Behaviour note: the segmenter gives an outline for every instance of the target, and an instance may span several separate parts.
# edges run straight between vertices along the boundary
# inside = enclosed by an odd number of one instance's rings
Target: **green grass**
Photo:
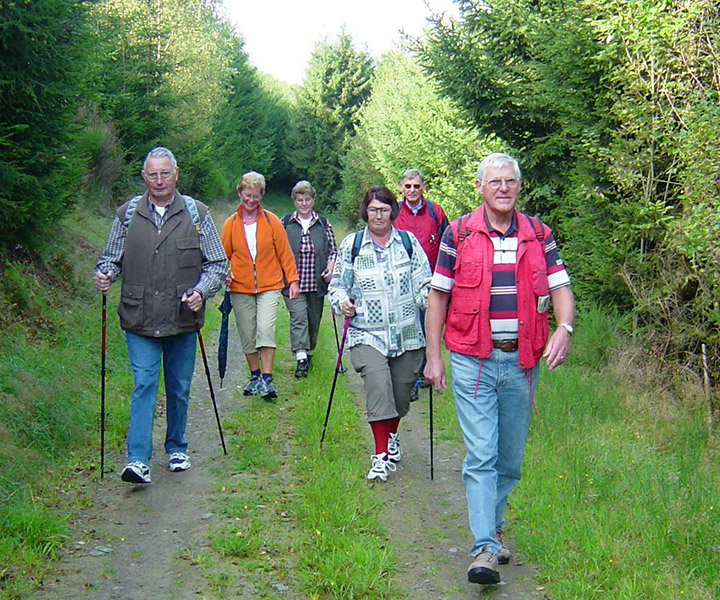
[[[543,373],[537,395],[541,418],[534,421],[525,461],[525,477],[511,500],[513,525],[510,532],[529,560],[535,564],[551,598],[576,600],[603,597],[617,599],[666,599],[684,597],[700,600],[720,597],[720,518],[717,438],[709,437],[703,420],[705,412],[689,392],[684,398],[659,390],[646,380],[632,386],[608,368],[601,373],[570,361],[567,368]],[[605,336],[617,331],[615,321],[605,318]],[[585,344],[581,335],[572,346]]]
[[[79,212],[45,252],[40,262],[3,263],[0,287],[0,312],[2,316],[0,342],[0,458],[3,465],[0,476],[0,590],[7,598],[23,598],[68,537],[67,516],[76,507],[88,503],[87,492],[75,481],[79,474],[99,475],[100,343],[101,304],[99,295],[91,289],[90,275],[97,247],[90,246],[88,239],[103,240],[110,220]],[[109,396],[127,388],[119,332],[108,327],[108,345],[113,351],[108,355],[107,376]],[[125,419],[114,402],[108,401],[107,444],[109,453],[121,444]]]
[[[339,377],[324,446],[321,451],[319,444],[336,358],[335,342],[328,311],[325,317],[310,377],[297,381],[292,374],[294,362],[287,349],[279,345],[275,368],[275,381],[281,396],[276,402],[268,403],[256,397],[246,398],[236,391],[240,408],[224,422],[231,460],[219,489],[218,510],[226,519],[212,534],[212,548],[223,557],[232,556],[235,564],[219,579],[217,569],[223,570],[223,561],[216,562],[211,575],[215,586],[223,586],[227,594],[239,583],[233,573],[236,566],[242,572],[252,571],[257,592],[263,597],[274,597],[270,582],[278,580],[311,598],[384,598],[392,595],[384,573],[392,567],[392,552],[375,516],[380,508],[379,500],[365,481],[364,461],[359,469],[357,457],[368,453],[363,446],[364,422],[348,390],[345,377]],[[281,308],[277,324],[278,339],[287,339],[287,312]]]

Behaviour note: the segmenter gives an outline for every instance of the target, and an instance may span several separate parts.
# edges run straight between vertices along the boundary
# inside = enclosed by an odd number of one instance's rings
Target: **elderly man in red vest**
[[[495,153],[484,158],[478,167],[475,186],[484,201],[477,209],[452,222],[443,236],[430,292],[426,318],[427,343],[425,377],[440,392],[447,387],[445,369],[440,352],[440,337],[445,325],[444,343],[450,352],[453,395],[466,449],[463,472],[471,531],[474,537],[467,577],[471,583],[492,584],[500,582],[499,564],[509,563],[510,554],[501,537],[508,494],[520,479],[522,461],[541,357],[551,370],[566,361],[575,312],[569,277],[562,263],[551,230],[538,219],[519,212],[515,207],[522,180],[518,161],[505,154]],[[548,309],[551,300],[557,328],[549,337]]]
[[[105,294],[116,277],[123,273],[118,314],[125,334],[129,358],[134,377],[127,442],[128,461],[121,475],[121,480],[132,483],[151,483],[150,460],[152,452],[152,430],[160,367],[162,361],[166,396],[167,427],[164,448],[168,457],[167,467],[171,471],[184,471],[190,467],[185,434],[190,386],[193,374],[196,349],[196,321],[202,322],[205,301],[220,288],[225,278],[227,261],[218,233],[206,205],[176,191],[179,170],[174,156],[167,148],[159,147],[152,150],[145,159],[142,174],[147,190],[140,196],[136,196],[119,207],[112,223],[105,248],[95,268],[94,282],[97,289]]]

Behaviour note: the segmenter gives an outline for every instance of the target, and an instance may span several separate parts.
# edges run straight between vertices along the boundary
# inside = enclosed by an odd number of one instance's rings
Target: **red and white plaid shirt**
[[[300,293],[317,292],[317,282],[315,274],[314,263],[315,249],[309,229],[319,220],[318,214],[313,210],[311,217],[310,223],[307,229],[303,230],[300,240],[299,250],[296,259],[296,268],[299,279]],[[328,262],[336,260],[337,250],[333,229],[328,220],[325,232],[328,242]],[[298,217],[296,210],[290,218],[302,226],[302,222]]]

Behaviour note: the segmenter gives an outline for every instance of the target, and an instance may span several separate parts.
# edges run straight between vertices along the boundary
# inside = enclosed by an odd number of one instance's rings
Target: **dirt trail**
[[[419,401],[412,404],[410,413],[401,423],[400,433],[403,457],[397,468],[381,491],[386,499],[386,508],[381,515],[401,559],[400,571],[396,576],[412,593],[411,597],[426,600],[463,600],[475,598],[508,598],[512,600],[538,600],[546,597],[541,587],[534,583],[532,570],[515,551],[509,564],[500,566],[502,584],[495,586],[482,586],[467,582],[466,572],[470,559],[468,553],[472,540],[467,522],[467,510],[461,475],[464,447],[458,442],[434,442],[434,478],[430,480],[429,426],[427,391],[423,391]],[[435,395],[434,402],[452,402],[451,393],[447,392],[439,398]],[[508,547],[513,550],[512,539],[507,539]]]
[[[156,419],[155,452],[151,465],[152,485],[134,486],[119,481],[119,471],[125,463],[122,456],[114,457],[114,467],[102,481],[91,481],[93,503],[74,516],[72,541],[67,552],[32,597],[38,600],[98,599],[105,600],[185,600],[216,597],[207,584],[208,567],[197,568],[195,560],[207,545],[207,530],[218,520],[211,512],[218,476],[213,466],[221,466],[223,456],[200,353],[198,353],[188,424],[189,455],[193,464],[189,472],[171,473],[166,469],[162,445],[165,423],[164,414]],[[387,503],[381,517],[401,563],[393,576],[409,593],[408,598],[427,600],[463,600],[477,598],[509,598],[513,600],[538,600],[546,597],[533,581],[531,568],[514,557],[509,565],[501,567],[502,585],[484,587],[468,583],[465,576],[470,541],[461,469],[463,450],[461,442],[435,442],[434,481],[429,478],[428,393],[424,392],[400,427],[404,457],[386,484],[374,484]],[[245,382],[244,365],[234,360],[236,371],[229,369],[222,391],[214,378],[214,386],[222,414],[229,414],[238,407],[235,385]],[[362,383],[351,369],[347,374],[359,405],[363,404]],[[210,362],[216,361],[211,334],[205,337]],[[299,598],[292,590],[278,590],[276,598]],[[233,590],[233,598],[255,597],[255,593],[239,590]],[[357,466],[364,471],[369,463],[364,456]],[[448,393],[437,401],[452,402]],[[252,573],[244,573],[247,580],[252,581]]]
[[[154,435],[154,455],[151,462],[152,483],[148,485],[131,485],[120,481],[119,473],[125,463],[122,456],[115,457],[114,470],[106,473],[103,482],[93,482],[93,505],[77,513],[73,521],[73,541],[67,554],[61,559],[53,573],[35,593],[37,599],[72,599],[89,598],[109,600],[199,599],[206,584],[192,564],[193,559],[207,543],[205,535],[212,518],[210,511],[213,495],[212,464],[223,458],[209,394],[203,392],[207,387],[200,355],[199,364],[194,379],[187,435],[192,468],[186,472],[172,473],[166,469],[166,458],[162,445],[165,429],[164,414],[156,419]]]

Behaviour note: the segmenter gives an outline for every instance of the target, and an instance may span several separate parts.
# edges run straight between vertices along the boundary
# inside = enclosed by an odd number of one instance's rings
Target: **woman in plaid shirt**
[[[295,377],[307,377],[312,353],[316,346],[320,321],[323,313],[324,299],[337,256],[337,252],[333,229],[328,220],[317,214],[313,209],[316,192],[310,182],[304,180],[296,183],[291,193],[296,209],[293,213],[285,215],[282,220],[295,258],[300,290],[299,298],[291,299],[286,288],[283,292],[285,301],[290,317],[290,334],[291,348],[296,358]]]

